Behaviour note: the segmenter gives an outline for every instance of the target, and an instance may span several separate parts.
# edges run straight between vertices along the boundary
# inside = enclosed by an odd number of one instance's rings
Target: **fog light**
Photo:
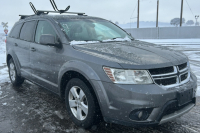
[[[138,118],[141,119],[143,115],[143,111],[140,111],[138,115]]]
[[[133,120],[139,121],[143,121],[147,119],[148,119],[148,118],[151,113],[153,109],[141,109],[139,110],[135,110],[130,113],[129,118]]]

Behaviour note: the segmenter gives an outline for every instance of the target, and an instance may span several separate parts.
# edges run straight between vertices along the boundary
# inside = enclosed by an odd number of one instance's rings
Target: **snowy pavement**
[[[143,127],[137,128],[129,127],[113,124],[102,122],[97,126],[93,126],[91,130],[85,130],[78,127],[71,121],[66,111],[65,105],[63,101],[56,95],[42,88],[32,84],[26,81],[22,86],[18,87],[14,87],[9,83],[5,83],[1,84],[0,93],[0,133],[6,133],[10,132],[17,133],[134,133],[195,133],[200,133],[200,97],[197,98],[197,104],[190,112],[179,118],[171,122],[166,123],[155,127]]]
[[[101,122],[98,126],[94,126],[91,130],[85,130],[75,126],[69,118],[68,114],[67,114],[64,102],[57,96],[50,92],[27,81],[23,85],[19,87],[13,87],[9,80],[8,74],[8,70],[6,66],[5,49],[4,37],[0,38],[0,57],[0,116],[0,133],[6,133],[10,132],[19,133],[53,133],[57,132],[62,133],[120,133],[142,133],[146,132],[163,133],[176,133],[180,132],[189,133],[200,133],[200,97],[197,98],[197,104],[191,111],[180,118],[162,125],[155,127],[147,127],[135,128],[112,124],[113,125],[103,122]],[[200,45],[185,45],[177,44],[175,45],[163,45],[177,50],[182,51],[189,56],[193,72],[197,75],[198,79],[198,83],[200,83],[200,59],[198,59],[200,55]],[[198,95],[200,96],[199,90]]]

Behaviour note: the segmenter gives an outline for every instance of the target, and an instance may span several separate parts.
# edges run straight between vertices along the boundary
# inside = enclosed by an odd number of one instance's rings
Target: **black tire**
[[[18,75],[17,74],[16,68],[14,62],[12,58],[11,58],[8,63],[9,72],[9,76],[12,84],[14,85],[12,86],[21,86],[19,85],[23,84],[24,80],[24,78],[23,78]],[[13,73],[12,74],[11,70],[12,72],[11,67],[13,67],[13,66],[10,65],[14,65],[14,67],[13,72],[14,70],[15,74],[13,77],[15,78],[11,78]]]
[[[94,125],[98,124],[98,121],[99,123],[101,118],[99,106],[97,101],[96,98],[93,93],[85,83],[81,80],[77,78],[73,78],[75,79],[71,79],[66,86],[65,95],[65,100],[67,111],[70,117],[75,124],[80,127],[85,129],[89,129],[90,128]],[[69,103],[69,93],[72,87],[74,87],[75,86],[81,88],[83,92],[84,92],[87,99],[88,107],[88,113],[85,119],[83,120],[78,120],[72,112]]]

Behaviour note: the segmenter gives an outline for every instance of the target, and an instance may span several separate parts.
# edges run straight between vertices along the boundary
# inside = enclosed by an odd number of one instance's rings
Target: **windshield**
[[[65,20],[59,21],[59,22],[67,36],[70,41],[113,41],[111,40],[115,41],[119,40],[120,41],[123,39],[134,39],[124,31],[115,25],[110,22],[105,20],[95,19],[71,19],[69,20]]]

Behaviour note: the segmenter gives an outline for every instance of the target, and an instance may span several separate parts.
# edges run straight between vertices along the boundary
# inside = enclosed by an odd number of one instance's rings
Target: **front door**
[[[32,76],[35,82],[48,89],[49,89],[54,92],[57,92],[58,85],[53,81],[53,77],[55,77],[56,76],[54,70],[53,72],[52,60],[54,60],[55,55],[58,48],[52,46],[40,44],[40,36],[44,34],[50,34],[56,37],[57,39],[57,34],[54,29],[50,22],[41,20],[43,21],[41,21],[38,22],[35,36],[35,40],[33,44],[32,42],[30,45],[31,52],[30,53],[30,57],[32,72]]]

